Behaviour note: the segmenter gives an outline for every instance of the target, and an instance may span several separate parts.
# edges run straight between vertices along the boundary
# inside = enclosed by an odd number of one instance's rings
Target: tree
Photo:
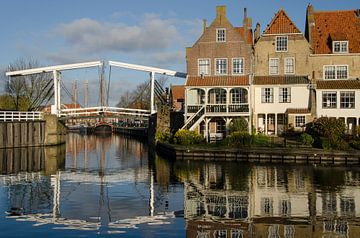
[[[124,93],[120,98],[119,103],[115,106],[119,107],[130,108],[145,109],[149,109],[150,107],[150,84],[147,80],[146,82],[139,84],[134,90],[130,91],[129,90]],[[166,77],[161,77],[156,81],[163,87],[164,87],[166,83],[167,79]]]
[[[23,76],[14,76],[9,78],[5,75],[5,71],[14,71],[40,67],[40,64],[36,60],[32,59],[19,59],[9,65],[8,69],[4,70],[2,75],[2,79],[5,83],[5,87],[4,89],[8,98],[7,108],[5,109],[12,110],[18,110],[29,111],[38,110],[41,105],[47,104],[53,95],[53,90],[52,75],[48,73],[35,74]]]

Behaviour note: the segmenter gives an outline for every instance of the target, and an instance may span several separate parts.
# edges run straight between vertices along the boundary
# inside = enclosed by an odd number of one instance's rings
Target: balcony
[[[249,105],[248,103],[244,103],[242,104],[207,104],[205,107],[205,114],[227,114],[231,115],[236,114],[248,114],[249,112]],[[187,113],[191,114],[194,113],[198,112],[203,105],[188,105],[187,108]]]

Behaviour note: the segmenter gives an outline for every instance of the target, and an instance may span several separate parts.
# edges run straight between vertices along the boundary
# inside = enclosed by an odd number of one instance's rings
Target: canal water
[[[325,237],[360,237],[360,168],[323,167],[300,165],[249,164],[231,163],[214,163],[195,161],[172,161],[159,157],[141,141],[121,136],[98,137],[69,134],[65,145],[59,147],[0,150],[0,237],[225,237],[237,238],[248,237]]]

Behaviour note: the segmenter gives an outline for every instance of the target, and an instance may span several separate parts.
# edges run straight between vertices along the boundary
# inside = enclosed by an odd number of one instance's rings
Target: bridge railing
[[[137,109],[126,108],[110,107],[89,107],[88,108],[84,108],[62,109],[60,115],[60,116],[67,117],[72,117],[91,116],[95,116],[103,114],[104,115],[121,115],[138,116],[147,117],[151,114],[149,110]]]
[[[0,122],[4,122],[21,121],[32,121],[43,120],[43,112],[35,111],[0,111]]]

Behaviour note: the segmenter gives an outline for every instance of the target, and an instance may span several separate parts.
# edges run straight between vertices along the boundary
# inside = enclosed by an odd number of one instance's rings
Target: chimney
[[[203,19],[203,32],[205,32],[207,28],[207,20],[205,19]]]
[[[221,22],[221,19],[226,17],[226,6],[217,6],[216,9],[216,18],[220,20]]]
[[[247,8],[244,8],[244,19],[248,18],[247,17]]]
[[[260,36],[260,23],[257,23],[256,26],[254,33],[254,43],[255,43],[259,40]]]
[[[360,9],[356,9],[356,16],[360,18]]]

